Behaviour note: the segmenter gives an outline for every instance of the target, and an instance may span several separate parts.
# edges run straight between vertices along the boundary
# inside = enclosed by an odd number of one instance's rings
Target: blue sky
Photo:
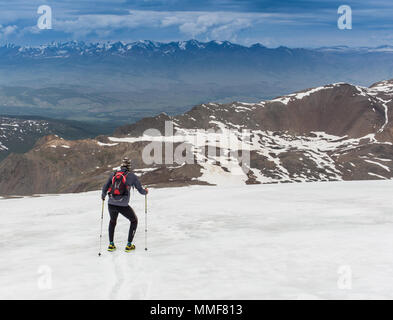
[[[8,1],[0,0],[0,44],[13,43],[25,45],[36,45],[56,41],[81,40],[89,42],[102,41],[115,41],[119,40],[128,42],[146,39],[165,42],[170,41],[196,39],[201,41],[226,40],[246,45],[259,42],[269,47],[276,47],[282,45],[292,47],[316,47],[337,45],[358,46],[366,46],[393,45],[393,0],[353,0],[347,1],[325,0],[316,1],[302,0],[259,0],[255,1],[247,0],[109,0],[18,0]],[[348,5],[352,7],[353,21],[353,30],[338,30],[337,25],[337,10],[340,5]],[[41,30],[36,27],[38,17],[37,10],[40,5],[49,5],[53,11],[53,30]]]

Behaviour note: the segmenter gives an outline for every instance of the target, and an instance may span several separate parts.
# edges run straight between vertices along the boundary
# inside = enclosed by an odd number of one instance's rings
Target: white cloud
[[[10,25],[6,26],[0,25],[0,38],[7,38],[8,36],[13,34],[16,33],[16,32],[18,28],[16,25]]]
[[[218,39],[231,39],[239,31],[248,27],[259,18],[251,15],[245,15],[242,17],[232,14],[208,13],[200,13],[197,15],[188,15],[187,17],[170,22],[166,21],[164,22],[167,26],[172,25],[178,25],[179,31],[188,36],[194,37],[202,35],[205,35],[211,38]]]
[[[72,34],[77,37],[86,36],[90,34],[107,35],[112,31],[123,28],[133,29],[140,28],[160,28],[176,27],[180,33],[188,37],[193,37],[203,36],[204,38],[233,40],[238,32],[255,24],[262,23],[267,20],[288,19],[288,15],[284,16],[280,14],[248,13],[222,12],[175,12],[149,11],[135,10],[126,15],[81,15],[76,18],[70,18],[62,20],[56,20],[53,26],[55,30]]]

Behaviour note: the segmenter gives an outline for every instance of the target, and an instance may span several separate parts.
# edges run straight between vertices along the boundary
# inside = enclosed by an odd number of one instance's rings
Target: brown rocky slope
[[[382,81],[367,88],[341,83],[306,90],[271,100],[253,104],[236,102],[228,104],[218,104],[212,103],[196,106],[187,113],[173,117],[163,114],[142,120],[136,123],[118,128],[111,137],[103,136],[88,140],[68,141],[56,136],[43,137],[30,151],[24,154],[12,154],[0,163],[0,195],[24,195],[42,193],[77,192],[98,189],[124,156],[131,157],[136,172],[145,184],[157,186],[179,186],[193,184],[243,184],[313,181],[383,179],[393,179],[393,81]],[[176,132],[181,138],[175,139],[175,146],[184,141],[191,147],[194,163],[146,164],[142,161],[142,150],[155,138],[149,135],[143,135],[146,129],[154,128],[164,133],[165,121],[172,121]],[[249,151],[251,161],[246,171],[238,172],[243,160],[235,152]],[[243,142],[243,146],[212,143],[214,139]],[[208,154],[205,146],[213,146],[217,154]],[[251,130],[247,140],[241,134],[244,129]],[[201,130],[216,130],[215,135]],[[174,137],[165,137],[167,142]]]

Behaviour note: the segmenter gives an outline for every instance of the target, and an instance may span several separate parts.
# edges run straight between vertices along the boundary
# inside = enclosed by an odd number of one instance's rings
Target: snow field
[[[181,299],[336,299],[393,298],[393,235],[392,230],[393,214],[392,181],[368,181],[364,182],[335,182],[219,187],[198,186],[183,188],[153,189],[149,196],[148,225],[148,252],[144,251],[144,197],[136,193],[132,205],[140,219],[135,241],[137,251],[130,253],[124,253],[129,223],[124,217],[119,217],[115,236],[118,252],[106,253],[108,213],[105,209],[103,255],[98,257],[101,204],[99,192],[0,200],[1,225],[0,294],[1,299]],[[351,271],[345,275],[340,274],[342,269]],[[339,286],[345,276],[346,286]]]

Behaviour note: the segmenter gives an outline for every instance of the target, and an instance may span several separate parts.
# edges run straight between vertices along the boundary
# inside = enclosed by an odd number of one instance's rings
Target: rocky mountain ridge
[[[113,129],[107,123],[101,125],[89,123],[37,117],[32,117],[0,116],[0,161],[2,160],[11,153],[23,153],[28,151],[32,148],[39,138],[49,135],[57,135],[67,139],[73,139],[71,140],[94,137],[100,132],[111,132]]]
[[[68,141],[56,136],[42,138],[31,151],[22,155],[12,154],[0,164],[0,195],[87,191],[99,188],[107,176],[119,163],[122,157],[127,156],[133,159],[133,166],[143,183],[153,186],[180,186],[194,184],[248,184],[377,179],[393,179],[393,81],[381,81],[367,88],[343,83],[338,83],[305,90],[273,99],[252,103],[237,102],[226,104],[208,103],[196,106],[186,113],[176,116],[161,114],[119,128],[110,136],[101,136],[90,140]],[[145,148],[154,141],[164,149],[168,143],[173,143],[174,149],[181,144],[186,144],[194,162],[186,163],[180,154],[180,162],[147,164],[141,159]],[[165,135],[165,128],[168,123],[173,123],[173,131]],[[245,167],[243,154],[249,153],[250,161]],[[154,134],[146,133],[147,129],[156,129]],[[19,167],[31,168],[20,173]]]

